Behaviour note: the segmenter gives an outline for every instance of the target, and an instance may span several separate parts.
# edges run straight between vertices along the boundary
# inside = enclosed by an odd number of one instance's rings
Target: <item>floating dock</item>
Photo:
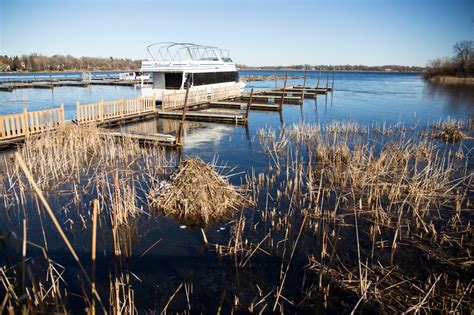
[[[93,124],[97,126],[110,127],[146,120],[151,118],[181,120],[180,124],[185,121],[197,121],[244,125],[248,123],[250,110],[281,112],[283,104],[290,104],[303,105],[303,98],[315,98],[319,94],[326,94],[332,91],[332,87],[286,86],[286,79],[284,87],[278,89],[258,91],[247,94],[242,94],[239,87],[221,87],[212,89],[210,94],[204,89],[191,90],[187,96],[185,91],[173,91],[163,95],[162,104],[158,107],[154,97],[142,97],[131,99],[124,99],[87,104],[76,103],[76,118],[70,122],[66,122],[64,118],[64,107],[34,112],[25,111],[19,114],[0,116],[0,147],[15,145],[30,136],[39,136],[44,132],[54,130],[66,123],[87,124]],[[154,133],[126,132],[107,132],[103,134],[119,138],[129,138],[144,142],[158,143],[165,146],[175,147],[181,145],[181,141],[172,135]],[[51,82],[57,86],[82,86],[93,82],[71,81],[63,81]],[[19,86],[27,86],[37,88],[51,88],[50,83],[43,83],[35,81],[28,83],[15,83]],[[97,84],[118,84],[117,80],[103,79]],[[119,85],[133,85],[134,81],[120,81]]]

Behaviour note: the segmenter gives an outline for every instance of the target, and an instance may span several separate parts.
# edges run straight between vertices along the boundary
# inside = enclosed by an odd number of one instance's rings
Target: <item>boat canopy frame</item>
[[[157,42],[147,46],[148,53],[153,61],[211,61],[232,62],[229,50],[220,48],[213,46],[209,46],[190,43],[166,42]]]

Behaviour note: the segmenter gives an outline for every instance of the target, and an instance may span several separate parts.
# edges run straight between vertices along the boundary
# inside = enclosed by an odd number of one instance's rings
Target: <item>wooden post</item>
[[[180,123],[178,133],[178,143],[181,144],[183,135],[184,133],[184,125],[186,112],[188,101],[189,90],[189,86],[187,86],[186,91],[184,104],[181,122]]]
[[[124,99],[122,96],[120,103],[120,117],[123,117],[124,115],[123,106],[124,108]]]
[[[76,106],[76,118],[78,125],[80,121],[80,103],[81,102],[77,101]]]
[[[248,119],[249,113],[251,106],[253,94],[253,89],[252,87],[250,94],[249,100],[247,105],[245,117],[247,121]]]
[[[317,86],[316,89],[320,88],[319,87],[320,78],[321,72],[321,66],[318,74]]]
[[[305,67],[304,80],[303,87],[301,97],[301,101],[303,104],[304,100],[305,90],[306,85],[307,73],[307,66]]]
[[[101,100],[101,101],[99,105],[99,120],[102,121],[103,119],[103,108],[104,102],[102,97]]]
[[[327,78],[326,91],[328,89],[329,85],[329,72],[327,72]]]
[[[61,125],[64,124],[65,120],[65,116],[64,105],[62,102],[60,105],[60,120],[59,124]]]
[[[281,96],[279,107],[279,111],[281,112],[282,111],[282,107],[284,102],[286,89],[288,76],[288,71],[287,69],[284,83],[283,92]]]
[[[28,113],[27,108],[25,108],[23,109],[22,122],[22,129],[25,129],[23,130],[22,130],[26,137],[27,136],[29,135],[28,116]]]
[[[333,72],[332,81],[331,92],[333,90],[334,84],[334,70]]]

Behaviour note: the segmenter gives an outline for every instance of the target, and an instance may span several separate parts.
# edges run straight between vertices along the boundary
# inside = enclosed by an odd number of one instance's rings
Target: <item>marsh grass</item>
[[[472,156],[463,139],[456,143],[441,141],[430,135],[450,127],[470,136],[471,121],[446,120],[430,124],[426,128],[382,125],[365,126],[355,122],[335,122],[327,124],[298,124],[277,130],[265,128],[258,131],[261,151],[268,159],[268,170],[257,172],[252,169],[245,176],[245,198],[212,163],[186,159],[179,165],[159,147],[143,147],[130,140],[116,141],[103,136],[96,127],[63,129],[38,139],[29,139],[20,152],[35,181],[55,206],[69,236],[74,231],[83,230],[103,236],[92,242],[93,253],[105,243],[114,250],[107,282],[91,286],[81,281],[83,303],[92,314],[102,306],[94,298],[95,287],[110,313],[136,313],[141,307],[135,303],[134,275],[128,268],[142,231],[140,221],[157,214],[149,208],[152,204],[177,220],[197,218],[203,229],[195,232],[203,242],[203,253],[234,265],[238,283],[224,283],[218,311],[226,307],[232,311],[260,313],[270,312],[283,313],[303,311],[405,313],[466,313],[472,306],[472,273],[474,243],[471,224],[473,195]],[[64,280],[69,270],[50,258],[46,234],[44,210],[15,161],[6,158],[4,164],[2,203],[5,207],[5,218],[21,233],[3,233],[2,243],[12,242],[20,254],[0,270],[1,283],[7,293],[2,302],[2,311],[11,310],[67,312],[68,308],[68,288]],[[187,281],[168,286],[169,297],[159,297],[161,310],[190,312],[200,293]],[[42,233],[41,240],[31,240],[28,233],[29,217],[38,215]],[[225,222],[230,232],[211,233],[215,222]],[[44,258],[40,261],[28,258],[33,249],[40,249]],[[88,230],[92,222],[96,225],[93,232]],[[47,270],[44,274],[28,270]]]

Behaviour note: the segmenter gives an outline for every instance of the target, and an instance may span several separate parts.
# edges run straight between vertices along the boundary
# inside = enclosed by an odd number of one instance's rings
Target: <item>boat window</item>
[[[222,60],[227,63],[232,63],[233,62],[231,58],[227,57],[222,57]]]
[[[238,82],[239,79],[238,72],[234,71],[230,72],[220,72],[198,73],[194,73],[193,77],[194,77],[193,85],[196,86],[203,85],[220,83],[229,82]]]
[[[165,88],[168,89],[178,89],[181,87],[183,78],[183,73],[165,73]]]

